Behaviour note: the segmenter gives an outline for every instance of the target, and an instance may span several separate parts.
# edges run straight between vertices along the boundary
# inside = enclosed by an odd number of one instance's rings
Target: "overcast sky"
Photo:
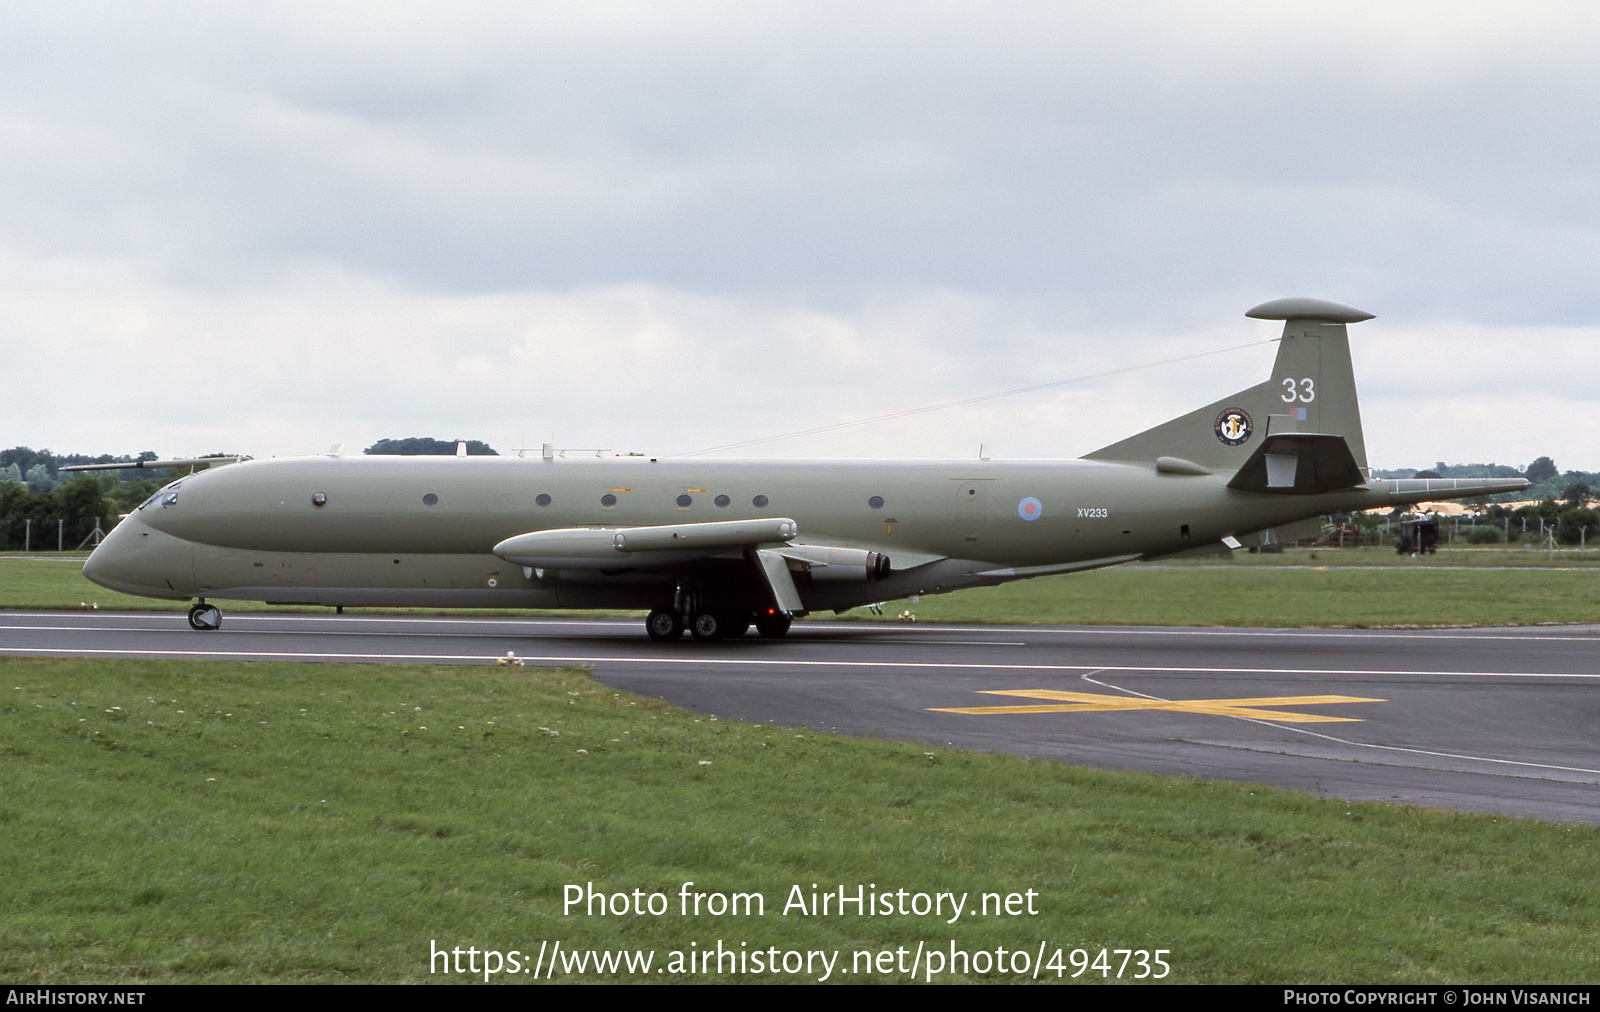
[[[1574,3],[914,3],[5,4],[0,13],[0,443],[70,452],[299,454],[411,435],[671,454],[1142,364],[1154,366],[1037,393],[742,448],[741,456],[939,456],[1072,457],[1268,377],[1278,324],[1243,319],[1250,305],[1287,294],[1329,298],[1379,315],[1351,330],[1371,464],[1381,468],[1552,456],[1563,469],[1600,470],[1600,174],[1600,7]],[[1248,343],[1254,346],[1184,363],[1171,360]]]

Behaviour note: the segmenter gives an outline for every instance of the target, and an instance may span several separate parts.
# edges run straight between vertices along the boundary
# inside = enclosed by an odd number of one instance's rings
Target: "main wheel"
[[[222,616],[219,608],[213,605],[201,603],[193,606],[188,613],[188,620],[191,628],[197,631],[213,631],[220,627]]]
[[[681,637],[684,627],[676,612],[666,609],[652,610],[646,620],[647,632],[652,640],[664,642],[676,640]]]
[[[719,640],[726,634],[726,622],[722,616],[713,612],[703,612],[694,616],[690,626],[691,632],[694,638],[703,642]]]
[[[766,638],[783,638],[789,630],[792,623],[791,616],[778,612],[765,612],[757,614],[754,624],[760,635]]]

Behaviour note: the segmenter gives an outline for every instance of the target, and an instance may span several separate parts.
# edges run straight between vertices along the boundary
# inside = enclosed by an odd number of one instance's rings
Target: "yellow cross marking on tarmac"
[[[1059,701],[1053,704],[955,708],[929,708],[936,712],[984,714],[1083,713],[1152,710],[1262,719],[1301,723],[1324,722],[1359,722],[1360,718],[1329,716],[1291,712],[1269,707],[1385,702],[1381,699],[1335,695],[1289,696],[1225,699],[1206,699],[1166,701],[1131,697],[1040,689],[1022,690],[982,690],[987,694]]]

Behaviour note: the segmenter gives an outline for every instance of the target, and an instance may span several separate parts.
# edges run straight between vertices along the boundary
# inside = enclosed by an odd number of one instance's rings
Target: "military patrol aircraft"
[[[687,627],[699,641],[742,635],[753,624],[762,636],[783,637],[797,615],[1175,555],[1223,551],[1317,530],[1322,514],[1521,490],[1521,478],[1379,480],[1368,471],[1346,327],[1373,315],[1320,299],[1288,298],[1257,305],[1246,316],[1286,322],[1270,379],[1082,457],[1060,461],[757,461],[630,457],[566,458],[547,449],[538,457],[453,457],[339,456],[237,461],[175,480],[129,515],[92,554],[83,573],[99,585],[136,595],[196,601],[188,616],[194,630],[216,630],[222,615],[210,599],[239,599],[291,605],[649,609],[645,628],[654,640],[677,640]],[[146,468],[198,462],[152,461]]]

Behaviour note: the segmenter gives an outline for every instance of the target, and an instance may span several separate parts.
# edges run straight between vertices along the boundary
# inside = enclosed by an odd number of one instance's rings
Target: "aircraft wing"
[[[1357,464],[1346,440],[1340,435],[1285,433],[1267,436],[1253,455],[1242,465],[1227,487],[1242,491],[1280,494],[1309,495],[1357,487],[1366,484],[1367,479]]]
[[[507,539],[494,546],[494,554],[514,564],[541,570],[613,571],[622,569],[663,570],[713,557],[742,556],[749,560],[779,610],[791,614],[805,610],[793,573],[805,573],[811,582],[864,581],[886,578],[892,568],[889,554],[864,548],[799,542],[798,522],[789,518],[762,519],[689,523],[644,527],[566,528],[537,531]],[[917,565],[940,558],[922,553],[899,553],[896,557],[902,567]]]

